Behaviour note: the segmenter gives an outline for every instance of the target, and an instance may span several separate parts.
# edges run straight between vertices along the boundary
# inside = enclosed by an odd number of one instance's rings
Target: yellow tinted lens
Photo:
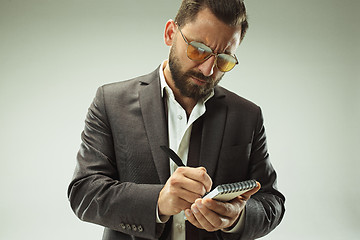
[[[220,71],[225,72],[229,71],[233,69],[237,63],[237,60],[233,56],[226,54],[219,54],[217,60],[217,66]]]
[[[212,51],[210,48],[203,44],[198,42],[193,41],[191,42],[190,42],[188,46],[187,53],[188,57],[193,60],[204,60],[211,55]]]

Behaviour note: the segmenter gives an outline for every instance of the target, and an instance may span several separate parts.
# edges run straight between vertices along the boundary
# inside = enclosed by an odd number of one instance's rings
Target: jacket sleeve
[[[68,188],[68,196],[71,207],[75,213],[81,220],[101,225],[119,232],[144,238],[158,238],[162,233],[164,226],[156,223],[156,209],[158,196],[160,191],[163,186],[159,184],[138,184],[130,182],[120,182],[120,177],[116,162],[112,132],[107,116],[103,86],[97,92],[94,100],[88,111],[85,122],[85,127],[81,137],[82,141],[77,157],[77,163],[73,178]]]
[[[261,183],[261,189],[248,200],[245,207],[245,221],[243,231],[237,234],[233,234],[221,233],[224,239],[237,239],[246,240],[259,238],[268,234],[279,225],[283,217],[285,210],[284,201],[285,203],[285,198],[277,189],[277,175],[270,161],[267,147],[265,129],[263,123],[263,118],[260,107],[258,113],[256,126],[253,132],[253,138],[251,146],[249,166],[249,179],[255,179]]]

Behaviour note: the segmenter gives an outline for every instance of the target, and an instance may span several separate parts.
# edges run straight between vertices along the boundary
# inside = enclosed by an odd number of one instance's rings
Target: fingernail
[[[197,201],[199,202],[196,202],[197,207],[202,208],[203,206],[202,202],[201,201]]]
[[[196,206],[193,205],[191,209],[193,213],[197,214],[199,211]]]

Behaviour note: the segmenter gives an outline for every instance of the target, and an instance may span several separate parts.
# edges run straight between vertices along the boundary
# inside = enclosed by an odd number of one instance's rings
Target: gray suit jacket
[[[136,239],[149,239],[166,238],[164,234],[165,224],[156,224],[156,209],[159,192],[169,177],[169,159],[161,150],[159,146],[168,144],[167,125],[163,101],[161,97],[158,69],[150,74],[126,81],[110,84],[100,87],[86,117],[85,128],[82,134],[82,142],[77,158],[77,164],[73,179],[69,186],[68,194],[72,209],[80,219],[105,226],[103,240]],[[213,187],[219,184],[255,179],[261,183],[262,189],[247,202],[246,209],[245,230],[241,233],[226,234],[222,232],[211,233],[201,230],[201,239],[212,239],[216,237],[226,239],[252,239],[266,235],[279,224],[284,213],[284,197],[276,188],[276,174],[269,160],[267,149],[265,132],[260,108],[254,104],[221,87],[215,87],[215,96],[206,103],[207,110],[204,115],[202,140],[199,163],[205,167],[213,181]]]

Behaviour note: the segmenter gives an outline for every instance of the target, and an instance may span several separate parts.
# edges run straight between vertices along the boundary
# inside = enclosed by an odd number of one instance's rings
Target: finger
[[[230,203],[226,202],[217,201],[212,199],[203,199],[202,203],[210,210],[219,215],[226,217],[232,217],[237,214],[237,212],[241,211],[241,209],[237,210],[236,207],[239,208],[239,207],[237,204],[235,208],[234,205],[231,201]]]
[[[206,192],[210,191],[212,186],[212,181],[210,177],[207,173],[206,169],[203,167],[200,167],[196,168],[187,168],[190,170],[186,172],[183,174],[187,177],[203,184],[206,190]]]
[[[253,189],[252,189],[241,195],[245,200],[247,200],[254,194],[260,190],[261,186],[262,185],[258,182],[257,181],[257,186]]]
[[[170,185],[174,187],[175,189],[180,188],[181,188],[199,195],[197,198],[203,196],[206,192],[207,190],[202,182],[197,181],[190,177],[193,171],[191,168],[181,167],[183,168],[178,168],[168,181]],[[190,201],[193,202],[196,198]]]
[[[189,209],[187,209],[183,212],[185,212],[186,219],[192,224],[196,227],[200,229],[204,229],[203,228],[196,219],[191,210]]]
[[[206,191],[201,194],[204,194],[209,191],[211,190],[212,185],[212,181],[210,177],[207,173],[205,168],[203,167],[194,168],[188,167],[180,167],[174,172],[176,173],[185,176],[185,177],[194,181],[200,183],[204,186],[205,190]]]
[[[194,203],[191,207],[192,214],[193,214],[196,220],[201,227],[202,228],[208,231],[213,231],[217,230],[211,223],[208,219],[208,216],[211,220],[211,216],[208,215],[211,215],[215,213],[208,212],[210,211],[204,206],[203,205]]]
[[[193,204],[194,203],[196,199],[200,198],[203,195],[195,193],[186,189],[178,189],[176,195],[177,196],[181,199],[185,201],[187,203],[182,205],[181,205],[183,210],[189,208],[190,208],[191,204]]]
[[[211,177],[207,174],[207,171],[205,167],[199,167],[198,169],[205,171],[206,174],[205,177],[204,181],[202,182],[204,185],[206,189],[206,192],[210,192],[212,188],[212,184],[213,184]]]
[[[168,180],[164,187],[160,193],[158,202],[159,206],[159,212],[163,215],[172,215],[177,213],[182,210],[190,208],[191,204],[195,202],[195,200],[199,198],[204,194],[206,190],[202,184],[191,179],[186,178],[181,174],[173,174]]]
[[[234,225],[234,223],[238,220],[241,213],[242,212],[246,202],[240,199],[235,199],[230,202],[222,202],[210,199],[203,199],[202,202],[205,208],[198,207],[199,210],[208,222],[213,226],[213,230],[225,229],[230,227]],[[206,225],[199,219],[198,215],[194,215],[200,220],[198,221],[206,227]],[[205,212],[206,207],[208,209]],[[195,202],[198,203],[198,200]]]
[[[238,201],[236,202],[223,202],[210,199],[202,199],[202,204],[210,211],[206,212],[203,211],[203,214],[207,219],[213,226],[221,228],[223,227],[235,219],[237,219],[240,214],[242,210],[244,205],[242,206],[238,199]]]
[[[178,196],[169,194],[166,189],[165,189],[160,192],[160,193],[158,201],[158,206],[159,214],[162,215],[174,215],[180,212],[184,209],[190,208],[192,203],[189,202],[183,199]]]

